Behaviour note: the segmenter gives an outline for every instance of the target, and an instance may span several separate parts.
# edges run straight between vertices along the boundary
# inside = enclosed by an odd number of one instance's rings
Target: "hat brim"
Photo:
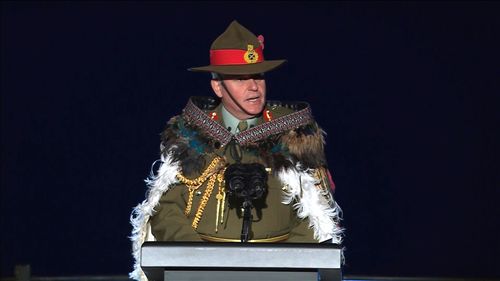
[[[260,73],[264,73],[273,70],[281,65],[287,61],[285,60],[271,60],[269,61],[264,61],[259,63],[239,65],[224,65],[216,66],[212,65],[206,66],[189,68],[188,71],[199,72],[213,72],[221,74],[234,75],[256,74]]]

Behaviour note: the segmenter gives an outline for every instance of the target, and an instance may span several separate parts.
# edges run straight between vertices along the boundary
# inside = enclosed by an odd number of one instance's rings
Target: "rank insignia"
[[[215,121],[219,120],[218,119],[217,113],[216,112],[212,112],[209,114],[211,119]]]
[[[273,119],[272,114],[273,113],[269,110],[265,110],[264,114],[263,115],[265,122],[268,122],[272,120]]]

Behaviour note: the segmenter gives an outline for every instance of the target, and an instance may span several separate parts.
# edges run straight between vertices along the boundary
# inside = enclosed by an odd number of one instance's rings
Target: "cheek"
[[[265,81],[261,81],[263,82],[259,83],[259,88],[261,93],[265,96],[266,92],[266,85]]]
[[[233,97],[238,101],[244,101],[246,98],[246,91],[244,89],[235,87],[234,89],[233,87],[231,94],[232,92]]]

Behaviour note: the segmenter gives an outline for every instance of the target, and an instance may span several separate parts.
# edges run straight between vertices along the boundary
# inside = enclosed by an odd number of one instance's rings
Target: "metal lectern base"
[[[257,281],[301,281],[318,281],[318,272],[286,272],[264,271],[165,271],[164,276],[164,281]]]
[[[229,271],[219,270],[199,270],[195,271],[173,270],[165,270],[164,272],[163,281],[241,281],[342,281],[342,276],[339,270],[300,271],[263,271],[255,270],[241,271],[233,270]]]

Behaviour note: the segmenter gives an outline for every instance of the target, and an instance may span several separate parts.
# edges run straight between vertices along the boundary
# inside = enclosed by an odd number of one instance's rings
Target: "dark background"
[[[131,268],[129,217],[132,207],[144,199],[146,177],[159,152],[159,134],[170,116],[180,113],[190,95],[211,95],[208,75],[186,72],[187,67],[207,65],[210,43],[235,19],[255,33],[265,35],[266,59],[289,59],[284,67],[267,75],[269,97],[273,99],[309,101],[318,122],[328,132],[326,152],[337,187],[336,197],[344,212],[346,257],[345,274],[500,278],[499,231],[499,152],[500,4],[493,2],[313,2],[284,2],[1,2],[1,276],[11,276],[15,264],[31,263],[33,275],[67,275],[126,274]]]

